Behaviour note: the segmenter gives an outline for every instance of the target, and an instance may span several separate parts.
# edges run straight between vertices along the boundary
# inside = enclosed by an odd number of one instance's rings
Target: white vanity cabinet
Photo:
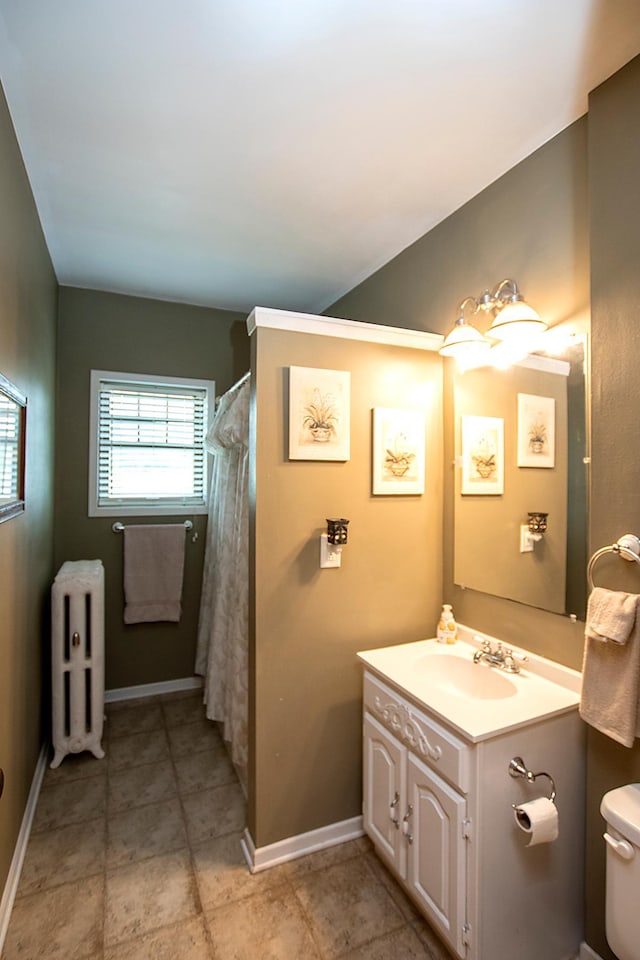
[[[468,733],[407,690],[408,682],[392,679],[371,665],[378,652],[359,654],[364,663],[364,757],[363,822],[376,850],[454,956],[469,960],[568,960],[575,958],[583,935],[584,732],[575,701],[526,721]],[[551,772],[556,782],[560,832],[557,841],[528,848],[528,837],[516,826],[512,805],[546,794],[548,781],[541,778],[533,784],[509,777],[509,761],[516,756],[523,757],[531,769]],[[524,675],[518,683],[528,691],[538,682]],[[478,716],[483,708],[478,700],[472,712]],[[514,694],[511,708],[504,702],[502,712],[513,711]]]
[[[467,746],[376,678],[366,672],[364,700],[364,786],[363,809],[364,826],[381,856],[407,887],[413,898],[440,934],[461,956],[465,956],[466,924],[465,910],[466,880],[467,801],[462,789],[468,783]],[[437,772],[439,763],[453,779],[453,786]]]

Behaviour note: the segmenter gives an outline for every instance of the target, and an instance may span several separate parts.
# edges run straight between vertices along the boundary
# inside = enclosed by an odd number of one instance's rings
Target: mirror
[[[506,370],[484,367],[454,374],[455,443],[454,578],[456,585],[583,620],[586,612],[587,500],[586,335],[572,336],[570,345],[556,356],[534,354]],[[528,514],[548,514],[545,522]]]
[[[27,399],[11,382],[0,374],[0,522],[10,519],[25,510],[25,455],[26,409]]]

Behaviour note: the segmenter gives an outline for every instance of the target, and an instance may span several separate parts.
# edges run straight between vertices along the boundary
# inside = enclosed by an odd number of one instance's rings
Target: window
[[[25,511],[25,483],[24,479],[25,457],[26,399],[12,382],[0,374],[0,522],[7,520]]]
[[[97,371],[91,371],[91,414],[89,516],[192,514],[207,513],[207,455],[204,444],[209,408],[213,409],[214,382]]]

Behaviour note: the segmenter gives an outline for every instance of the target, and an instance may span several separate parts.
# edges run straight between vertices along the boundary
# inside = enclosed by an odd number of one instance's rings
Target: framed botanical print
[[[374,408],[373,413],[373,454],[372,491],[374,495],[424,494],[425,458],[425,411],[410,409]]]
[[[289,367],[289,460],[306,460],[347,461],[350,457],[350,372],[293,366]]]
[[[517,398],[517,420],[518,424],[517,441],[517,467],[551,468],[555,466],[555,398],[518,393]]]
[[[462,471],[461,494],[498,495],[504,493],[504,420],[500,418],[465,415],[461,419],[462,455]]]

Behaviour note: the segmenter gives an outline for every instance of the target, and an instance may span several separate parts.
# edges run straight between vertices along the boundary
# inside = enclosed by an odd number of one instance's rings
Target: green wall
[[[57,373],[57,409],[55,543],[55,568],[66,560],[102,558],[105,568],[106,590],[106,689],[110,689],[192,676],[193,670],[207,517],[194,517],[194,528],[199,534],[196,544],[187,536],[182,621],[178,624],[168,623],[123,625],[122,539],[110,529],[116,517],[88,518],[89,372],[94,369],[216,380],[216,394],[221,394],[249,367],[249,346],[244,314],[92,291],[61,287],[59,293]],[[152,518],[123,518],[134,523]],[[171,522],[166,516],[158,522]]]
[[[455,322],[457,305],[467,295],[477,295],[506,277],[515,278],[527,300],[552,324],[584,317],[589,306],[589,252],[586,118],[582,118],[511,170],[326,311],[331,315],[446,333]],[[572,624],[567,618],[471,590],[463,590],[453,585],[454,431],[452,401],[453,361],[445,365],[444,419],[444,599],[453,603],[457,618],[467,624],[577,668],[581,663],[583,640],[581,624]]]
[[[640,177],[640,56],[591,94],[589,105],[589,152],[591,225],[592,355],[592,434],[591,539],[593,548],[614,542],[624,533],[640,534],[640,506],[637,452],[640,447],[640,380],[638,369],[640,358],[640,330],[637,319],[640,302]],[[588,942],[605,960],[614,960],[604,937],[605,873],[604,823],[598,811],[603,794],[617,785],[640,781],[640,741],[628,750],[589,727],[587,775],[587,904],[586,917]],[[596,583],[613,589],[640,592],[640,575],[635,565],[622,563],[613,556],[598,562]]]
[[[0,799],[0,895],[5,883],[42,740],[42,663],[47,663],[49,591],[53,553],[53,463],[56,282],[4,97],[0,90],[0,194],[2,201],[0,228],[0,371],[28,396],[26,476],[26,513],[0,525],[0,765],[6,776],[4,795]]]

